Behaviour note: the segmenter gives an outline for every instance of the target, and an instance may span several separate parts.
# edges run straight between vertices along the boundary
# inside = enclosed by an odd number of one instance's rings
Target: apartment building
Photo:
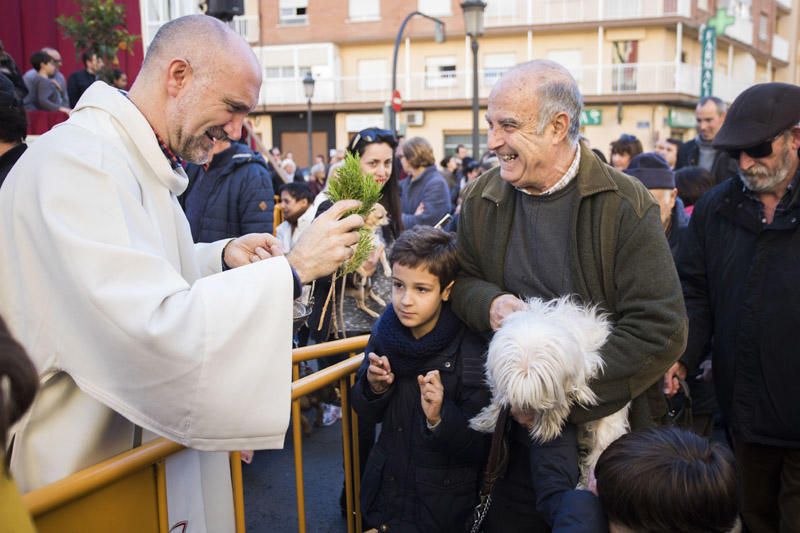
[[[537,58],[553,59],[569,69],[579,83],[586,103],[582,131],[595,146],[607,152],[609,142],[625,132],[638,136],[648,150],[658,138],[670,136],[688,139],[694,135],[693,107],[700,93],[701,27],[721,7],[736,21],[718,37],[715,64],[714,93],[729,102],[750,84],[766,81],[798,81],[798,50],[799,0],[486,0],[485,33],[479,38],[478,71],[481,108],[498,77],[515,64]],[[234,20],[235,28],[250,41],[264,68],[264,81],[255,123],[265,142],[293,152],[300,165],[306,164],[306,102],[301,79],[310,71],[316,81],[312,105],[314,154],[345,145],[352,134],[365,126],[384,125],[384,109],[391,95],[394,44],[400,26],[406,15],[417,10],[445,22],[447,41],[436,43],[433,22],[418,16],[411,19],[401,39],[396,62],[396,86],[402,95],[403,109],[398,118],[399,128],[406,136],[422,135],[432,142],[437,158],[453,150],[459,142],[470,146],[473,63],[459,0],[247,0],[245,15]],[[183,4],[188,10],[194,5],[191,0],[161,0],[160,4]],[[482,138],[485,144],[485,124],[481,124]]]

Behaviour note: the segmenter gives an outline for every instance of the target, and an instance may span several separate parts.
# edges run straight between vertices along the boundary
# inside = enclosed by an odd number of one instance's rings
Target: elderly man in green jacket
[[[478,178],[466,193],[458,233],[459,255],[462,271],[453,291],[453,309],[473,329],[486,332],[498,329],[504,318],[523,306],[522,299],[533,297],[548,299],[573,294],[586,304],[598,305],[611,316],[614,328],[602,351],[606,371],[592,386],[601,402],[591,409],[574,408],[570,422],[581,423],[604,417],[631,403],[630,417],[633,430],[655,424],[667,407],[659,386],[661,376],[682,353],[686,340],[687,320],[679,281],[660,221],[659,206],[642,184],[600,162],[578,139],[582,98],[574,78],[559,64],[542,60],[521,64],[504,75],[493,88],[488,103],[489,148],[496,152],[501,165]],[[514,422],[509,433],[509,461],[505,476],[495,485],[485,531],[547,531],[542,519],[533,509],[534,495],[528,462],[528,432]]]

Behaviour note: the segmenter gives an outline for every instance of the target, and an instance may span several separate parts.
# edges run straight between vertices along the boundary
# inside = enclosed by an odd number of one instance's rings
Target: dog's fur
[[[352,277],[353,287],[349,287],[345,293],[355,299],[357,308],[374,318],[379,318],[379,314],[368,307],[366,303],[367,296],[381,307],[385,307],[387,303],[372,290],[372,277],[380,263],[386,277],[391,276],[391,270],[386,253],[386,247],[381,234],[381,229],[390,223],[386,209],[381,204],[376,203],[366,218],[364,226],[372,231],[373,250],[369,257],[357,270]]]
[[[530,429],[530,437],[536,442],[546,442],[558,437],[573,406],[591,406],[597,404],[597,398],[590,386],[590,381],[601,374],[604,364],[600,351],[612,329],[608,318],[595,307],[583,307],[567,297],[547,302],[534,298],[527,302],[526,309],[509,315],[495,334],[489,346],[486,367],[487,382],[492,392],[492,402],[469,423],[473,429],[488,433],[493,432],[501,409],[507,407],[536,412],[536,418]],[[588,474],[605,448],[628,430],[627,407],[602,419],[585,424],[579,430],[579,445],[584,453],[581,466],[581,484],[585,486]]]

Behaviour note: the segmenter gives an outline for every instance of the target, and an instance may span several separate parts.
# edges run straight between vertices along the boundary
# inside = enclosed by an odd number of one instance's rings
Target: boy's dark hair
[[[685,206],[690,206],[695,204],[699,198],[714,186],[714,179],[710,172],[703,167],[685,167],[675,171],[676,188],[678,189],[678,194]]]
[[[50,63],[54,61],[52,57],[48,54],[42,51],[38,51],[31,54],[30,62],[34,70],[39,71],[42,65]]]
[[[314,197],[310,189],[306,183],[296,182],[290,182],[282,185],[279,189],[279,195],[285,191],[293,198],[297,201],[305,199],[310,204],[314,201]]]
[[[631,158],[643,152],[642,142],[634,136],[629,134],[623,134],[616,141],[611,142],[611,154],[628,154]]]
[[[595,470],[598,494],[609,521],[638,532],[659,533],[691,533],[728,532],[735,526],[738,514],[735,472],[731,453],[728,449],[686,430],[671,427],[647,430],[624,435],[610,445],[599,458]]]
[[[677,138],[673,138],[671,137],[666,139],[666,143],[672,144],[679,148],[683,144],[681,140]]]
[[[412,268],[423,266],[439,279],[441,290],[455,280],[458,269],[458,260],[456,254],[456,243],[455,234],[429,226],[416,226],[401,233],[393,245],[389,257],[390,265],[399,264]]]

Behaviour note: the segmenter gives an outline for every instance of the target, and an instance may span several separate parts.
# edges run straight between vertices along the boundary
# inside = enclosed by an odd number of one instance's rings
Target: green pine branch
[[[381,187],[375,180],[373,174],[366,174],[361,171],[359,154],[348,154],[342,166],[338,168],[335,174],[329,181],[327,192],[329,198],[334,202],[349,199],[359,200],[363,205],[359,208],[343,216],[355,213],[365,218],[382,196]],[[353,257],[341,267],[341,275],[348,274],[356,271],[369,256],[374,247],[370,229],[364,227],[359,231],[360,237],[355,247],[355,252]]]

